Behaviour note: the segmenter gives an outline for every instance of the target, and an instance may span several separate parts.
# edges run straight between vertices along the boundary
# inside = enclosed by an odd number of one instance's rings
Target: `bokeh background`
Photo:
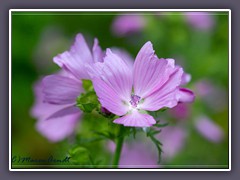
[[[190,14],[185,12],[160,12],[130,13],[104,12],[100,13],[60,12],[12,12],[12,132],[12,156],[30,157],[37,159],[47,159],[50,155],[61,159],[67,155],[75,138],[80,134],[84,137],[91,137],[91,131],[94,126],[103,127],[101,121],[96,122],[96,118],[88,114],[83,116],[76,134],[59,142],[51,142],[35,129],[37,119],[32,118],[30,112],[35,100],[33,89],[35,83],[42,77],[57,72],[59,68],[52,60],[54,56],[69,49],[77,33],[82,33],[91,47],[94,36],[98,39],[103,50],[109,47],[116,47],[126,50],[134,59],[142,46],[147,41],[151,41],[158,57],[175,59],[177,64],[183,65],[185,71],[191,75],[191,82],[186,86],[195,92],[196,98],[194,104],[182,104],[174,109],[163,112],[159,118],[170,123],[169,127],[163,128],[163,132],[159,134],[159,138],[163,144],[163,157],[160,168],[228,168],[229,143],[228,94],[228,55],[228,12],[210,12]],[[155,150],[150,148],[148,140],[144,139],[143,133],[139,133],[136,141],[129,138],[123,150],[121,164],[156,164]],[[102,165],[110,164],[114,144],[104,141],[98,142],[92,141],[79,151],[84,157],[87,165],[86,150],[90,152],[93,157],[100,160]],[[21,167],[25,168],[38,167],[46,168],[50,167],[71,168],[73,164],[40,163],[26,162],[22,163],[12,162],[15,168]]]

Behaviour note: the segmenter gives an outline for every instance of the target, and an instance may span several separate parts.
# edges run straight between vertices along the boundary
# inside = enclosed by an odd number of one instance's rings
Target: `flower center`
[[[131,97],[130,103],[134,109],[135,108],[136,108],[141,98],[139,96],[132,94]]]

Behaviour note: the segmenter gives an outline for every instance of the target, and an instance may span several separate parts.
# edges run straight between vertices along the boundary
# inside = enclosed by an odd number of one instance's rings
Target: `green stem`
[[[121,125],[120,126],[118,137],[116,144],[116,146],[113,162],[113,168],[118,168],[118,165],[121,154],[122,147],[124,139],[123,130],[124,132],[124,127],[125,126]]]

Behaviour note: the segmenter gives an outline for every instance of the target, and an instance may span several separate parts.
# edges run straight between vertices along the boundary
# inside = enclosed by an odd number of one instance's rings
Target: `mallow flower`
[[[214,21],[213,14],[211,14],[207,12],[185,12],[184,14],[186,18],[187,23],[193,27],[194,28],[201,30],[208,30],[212,29],[215,23]]]
[[[156,111],[162,108],[171,108],[175,106],[180,102],[192,102],[194,99],[194,95],[192,91],[180,87],[182,82],[183,70],[180,66],[175,66],[175,63],[173,59],[168,59],[158,58],[155,54],[151,42],[147,42],[141,49],[138,54],[134,63],[133,67],[127,65],[123,59],[118,55],[114,53],[109,49],[107,49],[105,59],[104,57],[104,62],[96,62],[93,67],[87,67],[92,78],[93,85],[101,105],[114,114],[121,117],[114,120],[114,123],[121,124],[125,126],[140,127],[149,127],[156,123],[153,117],[146,112],[149,111]]]
[[[139,32],[145,27],[146,23],[146,22],[143,16],[137,15],[131,15],[124,14],[117,16],[114,20],[114,21],[112,25],[112,32],[117,36],[121,37],[138,32]]]
[[[65,138],[74,132],[74,130],[81,114],[80,109],[76,105],[76,100],[79,95],[84,92],[82,85],[82,79],[89,79],[89,76],[86,70],[85,65],[87,64],[91,65],[98,61],[101,62],[103,58],[103,54],[97,39],[94,40],[94,44],[91,52],[82,34],[78,34],[75,39],[74,43],[70,50],[63,53],[54,58],[54,62],[56,62],[63,70],[59,73],[47,76],[43,78],[41,82],[38,82],[34,90],[35,90],[36,101],[32,109],[32,116],[38,119],[37,124],[37,130],[51,141],[59,141]]]

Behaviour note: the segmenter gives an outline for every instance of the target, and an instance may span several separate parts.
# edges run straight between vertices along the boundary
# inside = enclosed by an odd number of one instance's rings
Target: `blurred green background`
[[[171,167],[175,165],[193,167],[200,167],[197,165],[205,165],[210,168],[214,165],[224,165],[219,168],[228,167],[228,89],[228,12],[220,12],[209,15],[213,18],[214,25],[211,29],[203,30],[195,28],[188,23],[184,14],[179,12],[165,13],[139,13],[145,20],[145,26],[138,32],[119,37],[112,32],[112,24],[119,13],[84,13],[74,12],[70,13],[26,12],[12,12],[12,128],[12,156],[29,156],[35,158],[46,158],[52,155],[55,157],[62,157],[66,155],[69,149],[69,139],[56,143],[51,143],[47,139],[37,132],[35,126],[36,120],[30,116],[30,110],[34,102],[33,85],[40,77],[56,72],[60,68],[51,61],[53,57],[62,52],[68,50],[73,41],[76,34],[80,32],[85,36],[91,47],[94,37],[97,37],[102,48],[113,47],[118,47],[126,50],[130,53],[132,57],[135,57],[142,46],[146,41],[152,41],[157,57],[170,58],[175,59],[177,64],[181,64],[186,72],[192,75],[192,79],[188,86],[191,89],[198,92],[197,83],[203,81],[209,81],[217,92],[212,94],[217,94],[219,88],[221,93],[218,97],[219,103],[215,103],[216,99],[206,98],[204,99],[210,99],[210,103],[199,96],[196,96],[196,101],[191,105],[191,115],[185,123],[188,134],[183,149],[170,160],[165,163]],[[200,115],[204,115],[208,117],[222,129],[224,136],[223,140],[218,143],[213,143],[196,131],[194,127],[195,118]],[[94,156],[99,156],[106,157],[103,163],[107,164],[110,156],[102,147],[103,143],[92,143],[92,148]],[[37,167],[35,166],[28,166],[32,163],[26,163],[21,165],[14,163],[15,167]],[[94,124],[94,119],[90,115],[86,115],[82,127],[87,119]],[[70,166],[61,165],[62,168],[70,168]],[[86,128],[84,132],[88,133]]]

